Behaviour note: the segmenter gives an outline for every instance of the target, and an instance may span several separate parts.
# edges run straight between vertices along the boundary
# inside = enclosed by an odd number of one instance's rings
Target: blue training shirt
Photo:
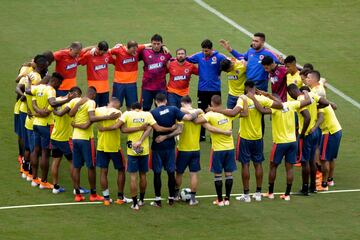
[[[181,121],[183,118],[185,114],[178,109],[177,107],[173,106],[161,106],[152,110],[151,113],[156,121],[158,125],[165,127],[169,127],[173,126],[176,122],[177,121]],[[174,138],[169,138],[160,143],[156,143],[155,140],[157,136],[162,135],[166,135],[170,133],[168,132],[163,132],[161,133],[154,130],[153,134],[153,138],[151,148],[153,150],[165,150],[174,149],[176,144]]]
[[[220,76],[221,72],[220,67],[220,62],[227,57],[226,56],[214,50],[210,57],[205,57],[204,52],[199,52],[187,58],[187,61],[192,62],[190,63],[198,64],[199,74],[198,91],[221,91],[221,87]]]
[[[280,63],[277,57],[274,53],[269,50],[265,48],[262,48],[259,52],[252,48],[249,48],[248,51],[243,54],[239,53],[235,50],[232,50],[230,53],[236,58],[240,60],[244,58],[247,62],[246,75],[247,80],[251,80],[255,82],[256,87],[262,90],[267,91],[268,85],[268,74],[264,69],[261,63],[261,61],[265,56],[269,56],[272,57],[275,63]]]

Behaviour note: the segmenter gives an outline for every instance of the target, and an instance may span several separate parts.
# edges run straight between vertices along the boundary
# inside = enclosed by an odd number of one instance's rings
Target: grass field
[[[46,191],[31,188],[29,183],[21,179],[18,173],[16,136],[13,132],[13,106],[15,99],[15,79],[19,66],[39,52],[66,47],[71,41],[80,40],[85,45],[92,45],[101,40],[106,40],[112,45],[132,39],[146,43],[155,32],[163,35],[166,45],[173,51],[179,47],[185,47],[190,54],[200,50],[200,42],[206,38],[214,40],[216,49],[222,50],[217,42],[221,38],[229,39],[236,50],[245,51],[249,46],[251,39],[192,1],[143,0],[139,1],[8,1],[2,0],[3,11],[0,16],[0,43],[2,96],[0,103],[1,162],[0,173],[0,206],[20,205],[65,202],[73,202],[73,196],[69,192],[56,196]],[[360,239],[360,192],[347,193],[321,194],[309,197],[294,196],[290,203],[277,200],[246,204],[233,201],[230,207],[218,208],[211,205],[212,198],[200,198],[200,206],[194,207],[178,204],[172,208],[166,206],[161,209],[154,209],[148,205],[136,213],[127,206],[112,206],[92,205],[0,210],[0,239],[87,239],[91,238],[170,239],[247,239],[251,238],[300,239]],[[229,1],[207,0],[207,3],[252,32],[265,31],[268,43],[287,54],[294,54],[300,63],[311,62],[322,72],[329,82],[356,100],[360,101],[358,78],[360,71],[357,66],[360,48],[359,17],[360,2],[355,0],[332,1],[291,1],[281,0],[274,2],[262,0],[254,1]],[[328,97],[338,105],[337,115],[343,127],[343,135],[336,173],[336,189],[359,189],[360,185],[357,178],[360,171],[358,161],[360,138],[360,110],[328,91]],[[202,150],[199,195],[214,194],[213,179],[208,170],[210,142],[201,144]],[[67,190],[72,189],[68,174],[68,164],[64,161],[62,165],[61,180]],[[279,167],[275,192],[285,191],[284,168]],[[271,123],[267,121],[265,139],[265,156],[268,157],[271,144]],[[233,193],[242,193],[240,171],[236,171]],[[81,66],[78,71],[78,81],[81,87],[85,87],[85,71]],[[148,176],[148,186],[147,197],[154,197],[151,171]],[[300,188],[300,169],[296,169],[293,192]],[[111,194],[116,195],[115,172],[111,172]],[[191,96],[196,99],[197,80],[192,81]],[[266,189],[268,161],[264,161],[265,175],[263,188]],[[223,80],[223,96],[227,95],[227,83]],[[163,186],[163,197],[167,196],[165,180]],[[252,177],[251,191],[255,191]],[[87,187],[85,177],[81,184]],[[184,186],[189,182],[185,177]]]

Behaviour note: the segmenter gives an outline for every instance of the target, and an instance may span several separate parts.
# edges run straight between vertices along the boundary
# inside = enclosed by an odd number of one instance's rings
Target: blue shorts
[[[129,173],[133,173],[140,172],[144,173],[148,172],[149,168],[149,160],[148,155],[136,156],[134,156],[128,155],[128,159],[127,170]]]
[[[236,155],[236,159],[242,163],[243,164],[247,164],[251,161],[250,160],[254,162],[255,163],[260,163],[264,161],[263,148],[263,139],[255,140],[249,140],[242,138],[241,139],[239,135],[238,139]]]
[[[97,150],[96,157],[96,166],[100,168],[108,168],[110,160],[114,161],[113,162],[113,165],[115,169],[120,171],[125,169],[125,165],[124,162],[125,160],[122,151],[120,150],[117,152],[106,152]]]
[[[170,106],[175,106],[179,108],[181,108],[181,98],[183,97],[174,93],[169,93],[168,91],[167,96],[167,104]]]
[[[69,141],[62,141],[52,140],[51,138],[52,152],[52,157],[55,158],[60,158],[64,155],[68,161],[72,160],[72,150]]]
[[[113,88],[112,97],[116,97],[120,102],[122,106],[125,97],[126,107],[129,108],[130,108],[133,103],[138,101],[137,92],[137,87],[136,83],[125,83],[127,84],[116,83],[114,82],[113,84]]]
[[[161,150],[163,151],[152,150],[151,159],[151,163],[152,169],[154,173],[161,173],[163,167],[165,171],[171,172],[175,172],[175,149],[170,149],[168,150]]]
[[[227,107],[228,109],[232,109],[236,106],[237,102],[237,101],[239,97],[238,97],[228,94],[227,103]]]
[[[342,135],[342,130],[339,131],[333,134],[327,133],[329,134],[323,134],[321,138],[320,151],[320,159],[324,161],[332,161],[336,159],[338,154],[340,144]]]
[[[281,164],[283,158],[285,157],[285,160],[287,163],[294,164],[296,163],[297,149],[297,142],[295,141],[296,142],[286,143],[282,143],[276,144],[274,143],[272,148],[270,157],[270,161],[277,165]]]
[[[221,174],[224,168],[224,172],[233,172],[237,169],[235,161],[235,155],[234,150],[226,150],[222,151],[213,151],[211,152],[210,161],[210,171],[216,174]]]
[[[153,102],[155,98],[158,93],[162,93],[166,95],[166,91],[164,90],[150,90],[142,89],[141,99],[141,103],[144,111],[149,111],[151,109]]]
[[[322,132],[319,126],[316,131],[317,131],[318,139],[317,146],[319,149],[321,142],[322,136]]]
[[[24,142],[26,138],[26,132],[25,123],[27,115],[26,113],[22,112],[20,112],[19,119],[19,128],[20,138],[23,139]]]
[[[66,96],[69,92],[69,90],[56,90],[56,97]]]
[[[302,162],[313,161],[315,160],[315,154],[317,147],[318,140],[320,136],[318,135],[318,131],[314,131],[314,132],[304,137],[304,139],[299,139],[299,144],[300,158]]]
[[[95,100],[97,108],[98,107],[100,107],[107,106],[109,102],[109,92],[105,92],[103,93],[97,93]]]
[[[20,133],[21,135],[20,128],[20,114],[14,114],[14,131],[19,137],[21,136]]]
[[[176,157],[176,172],[180,174],[182,174],[184,173],[186,168],[188,167],[190,172],[196,172],[200,171],[200,151],[178,151]]]
[[[95,151],[95,146],[94,139],[86,140],[74,139],[72,140],[73,144],[73,164],[74,168],[81,168],[84,164],[85,161],[87,167],[89,168],[93,168],[96,166]]]
[[[33,152],[35,144],[35,138],[33,130],[31,130],[25,129],[26,133],[26,137],[24,142],[24,146],[25,150],[30,151],[28,152]]]
[[[42,148],[43,149],[50,148],[50,126],[42,126],[34,125],[33,127],[35,143],[35,146],[38,146]]]

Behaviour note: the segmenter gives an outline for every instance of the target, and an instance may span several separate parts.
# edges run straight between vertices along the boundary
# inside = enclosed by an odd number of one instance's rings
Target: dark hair
[[[258,32],[254,34],[254,37],[260,37],[264,42],[266,38],[264,33]]]
[[[90,86],[89,88],[88,86],[88,92],[92,92],[97,93],[97,91],[95,87],[94,86]]]
[[[294,91],[298,91],[299,90],[296,84],[292,83],[287,86],[287,91],[289,92]]]
[[[244,84],[245,87],[254,88],[255,87],[255,83],[253,81],[247,80]]]
[[[33,61],[34,61],[35,64],[39,64],[42,63],[47,62],[47,60],[45,56],[43,55],[39,55],[41,54],[35,56]]]
[[[292,63],[296,62],[296,60],[295,56],[291,55],[287,56],[284,60],[284,63],[287,64],[288,63]]]
[[[314,68],[312,64],[310,63],[306,63],[305,65],[304,63],[303,69],[315,70],[314,69]]]
[[[261,64],[264,66],[268,66],[274,63],[274,61],[272,57],[270,56],[266,56],[262,59]]]
[[[154,34],[151,38],[151,43],[153,41],[157,41],[162,43],[163,41],[163,40],[162,36],[158,34]]]
[[[109,47],[108,43],[105,41],[100,41],[98,44],[98,49],[101,51],[108,51]]]
[[[181,99],[181,103],[190,104],[192,103],[192,98],[191,100],[190,96],[186,95],[187,96],[183,96]]]
[[[179,51],[184,51],[186,56],[186,49],[184,48],[178,48],[176,51],[176,55],[178,52]]]
[[[141,109],[141,104],[139,102],[135,102],[131,104],[131,109],[135,110],[136,109]]]
[[[307,74],[309,73],[313,70],[311,70],[307,68],[303,68],[300,72],[299,74],[305,76],[309,75]]]
[[[39,73],[43,76],[45,76],[47,72],[48,62],[48,61],[44,55],[36,55],[34,59],[34,62],[39,70],[42,71]]]
[[[135,41],[133,40],[129,40],[131,41],[128,41],[127,46],[128,49],[133,47],[137,47],[138,45],[139,44]]]
[[[155,99],[157,102],[161,102],[162,103],[166,101],[166,95],[162,93],[158,93],[155,98]]]
[[[221,71],[227,71],[231,68],[232,64],[232,62],[228,59],[223,59],[220,63],[220,67]]]
[[[47,59],[49,66],[54,60],[54,56],[52,51],[44,51],[42,55]]]
[[[321,76],[319,71],[315,70],[311,71],[307,74],[311,74],[314,75],[317,80],[319,81]]]
[[[206,39],[202,41],[201,46],[202,48],[211,49],[212,49],[213,45],[214,44],[210,41],[212,40]]]
[[[61,83],[64,79],[64,78],[61,74],[57,72],[53,72],[52,77],[53,78],[55,78],[61,81]]]
[[[221,96],[219,95],[213,95],[211,98],[211,102],[213,102],[216,106],[220,106],[222,102],[221,101]]]
[[[303,86],[299,89],[301,92],[305,90],[309,92],[311,91],[309,87],[305,85]]]
[[[70,48],[72,49],[81,50],[82,49],[82,45],[81,42],[74,42],[70,44]]]
[[[80,96],[82,93],[82,91],[79,87],[75,86],[73,87],[69,90],[69,92],[74,93],[78,93]]]

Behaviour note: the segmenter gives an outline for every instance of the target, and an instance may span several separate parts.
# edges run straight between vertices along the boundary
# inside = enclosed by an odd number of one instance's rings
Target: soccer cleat
[[[280,194],[280,199],[282,199],[286,201],[290,201],[290,195],[288,195],[282,194],[281,196]]]
[[[317,189],[315,188],[309,188],[309,193],[314,194],[318,193],[317,192]]]
[[[89,194],[90,192],[91,191],[82,187],[78,188],[80,189],[80,194]],[[76,192],[74,188],[73,193],[75,196],[76,194]]]
[[[223,207],[224,205],[224,201],[220,201],[217,199],[213,201],[213,205],[218,205],[216,206]]]
[[[333,180],[332,181],[328,181],[327,184],[328,186],[333,187],[335,184]]]
[[[91,202],[98,201],[103,201],[104,199],[105,198],[97,194],[91,194],[89,199]]]
[[[316,189],[318,192],[322,192],[330,190],[328,188],[328,185],[327,187],[317,186],[317,189]]]
[[[62,187],[61,187],[58,189],[53,188],[52,191],[53,194],[56,194],[65,192],[65,189]]]
[[[255,192],[252,196],[255,200],[256,201],[261,201],[262,200],[262,196],[261,192]]]
[[[53,189],[54,186],[51,184],[47,182],[40,182],[39,188],[42,189]]]
[[[21,175],[21,178],[26,179],[27,177],[27,175],[25,171],[23,171]]]
[[[38,187],[39,186],[41,181],[40,178],[35,178],[37,179],[32,179],[31,184],[32,187]]]
[[[170,206],[173,206],[174,204],[174,198],[172,197],[168,197],[168,201],[167,201]]]
[[[141,207],[145,205],[145,202],[141,200],[138,200],[138,206]]]
[[[309,191],[303,190],[305,189],[300,189],[296,194],[305,196],[309,196]]]
[[[229,206],[230,205],[230,201],[228,200],[224,200],[224,206]]]
[[[76,194],[75,199],[73,199],[77,202],[80,202],[85,200],[85,197],[80,194]]]
[[[263,197],[265,197],[269,199],[274,199],[274,194],[272,193],[265,193],[264,192]]]
[[[243,201],[247,203],[250,203],[251,201],[251,197],[247,194],[243,194],[239,196],[235,198],[235,199],[239,201]]]
[[[133,202],[132,199],[129,199],[125,197],[122,198],[124,199],[118,199],[114,202],[119,205],[120,205],[128,203],[132,203]]]
[[[158,201],[154,201],[150,203],[151,206],[160,208],[162,205],[161,206],[161,201],[157,202]]]
[[[190,206],[194,206],[199,204],[200,203],[196,200],[193,201],[191,200],[190,199],[189,204]]]
[[[140,209],[138,204],[134,205],[132,203],[131,208],[132,209],[138,211]]]
[[[30,174],[28,174],[26,178],[26,181],[31,182],[33,180],[33,176]]]
[[[108,206],[112,204],[111,203],[114,201],[111,199],[104,199],[103,204],[104,206]]]

